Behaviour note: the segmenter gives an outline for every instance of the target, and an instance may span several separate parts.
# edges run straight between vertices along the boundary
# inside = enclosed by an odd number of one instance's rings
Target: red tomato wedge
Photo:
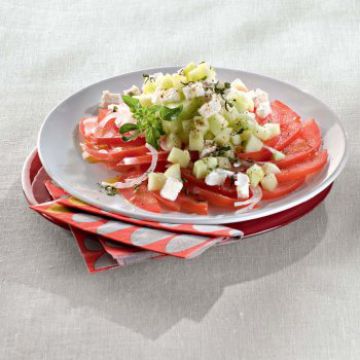
[[[326,165],[328,157],[327,151],[325,150],[319,153],[313,158],[303,162],[290,166],[287,168],[283,169],[280,173],[276,174],[277,180],[280,182],[284,182],[301,179],[306,177],[307,175],[314,174],[322,169]]]
[[[191,170],[189,169],[182,169],[182,177],[186,180],[192,185],[200,187],[205,189],[211,191],[222,194],[226,196],[233,197],[237,198],[237,193],[235,187],[227,182],[222,186],[208,186],[204,181],[204,179],[198,179],[193,175]]]
[[[264,200],[268,200],[278,198],[292,192],[301,186],[305,182],[304,178],[301,179],[284,183],[278,185],[278,187],[273,191],[268,191],[263,189],[263,195],[262,199]]]
[[[133,147],[143,145],[145,145],[145,140],[143,137],[139,137],[133,140],[126,142],[122,139],[122,136],[104,137],[106,136],[102,137],[97,137],[93,139],[93,142],[98,145],[118,146],[123,147]]]
[[[153,194],[161,205],[163,205],[166,209],[174,211],[180,211],[181,206],[180,205],[177,201],[171,201],[162,197],[159,192],[153,192]]]
[[[189,189],[192,194],[197,196],[198,198],[208,202],[208,203],[218,207],[223,207],[230,208],[234,207],[234,203],[239,200],[220,194],[216,193],[216,192],[199,187],[195,186],[191,186],[191,185],[186,183],[187,184],[185,186]]]
[[[183,194],[179,194],[177,201],[180,205],[180,210],[187,213],[195,213],[201,215],[207,215],[208,213],[208,203],[205,201],[199,201],[193,198],[188,195]]]
[[[161,207],[158,201],[154,195],[154,193],[148,191],[145,184],[141,184],[140,186],[135,189],[134,188],[122,189],[118,191],[130,202],[134,205],[142,209],[153,212],[157,213],[161,213]]]
[[[286,156],[285,158],[275,163],[281,168],[287,167],[308,159],[318,151],[321,145],[321,132],[319,127],[315,120],[311,119],[304,123],[300,133],[300,137],[287,146],[283,151]]]

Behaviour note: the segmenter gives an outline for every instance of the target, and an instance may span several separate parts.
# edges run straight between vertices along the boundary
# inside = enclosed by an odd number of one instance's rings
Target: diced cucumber
[[[164,175],[167,177],[171,177],[175,178],[179,180],[181,180],[181,173],[180,164],[177,163],[172,165],[164,172]]]
[[[154,92],[155,92],[157,86],[155,81],[152,81],[148,80],[145,84],[144,82],[143,89],[143,93],[146,94],[150,94]]]
[[[248,89],[241,79],[238,78],[234,80],[231,83],[231,87],[239,91],[247,92],[248,90]]]
[[[249,168],[247,169],[246,174],[248,175],[250,182],[251,186],[256,187],[264,177],[264,175],[265,175],[263,170],[259,165],[255,164]]]
[[[166,176],[162,173],[155,173],[153,172],[148,175],[148,185],[147,187],[149,191],[156,191],[161,190],[166,180]]]
[[[275,164],[270,162],[265,162],[262,166],[263,169],[265,174],[275,174],[280,172],[280,171],[279,167]]]
[[[208,170],[212,170],[216,168],[218,165],[218,161],[216,157],[206,157],[202,159],[201,159],[206,165],[208,169]]]
[[[232,136],[231,135],[231,140],[232,144],[236,146],[241,145],[242,139],[240,134],[236,134]]]
[[[200,131],[196,130],[191,130],[189,134],[189,150],[194,151],[201,151],[204,147],[204,140],[203,135]]]
[[[232,166],[231,165],[230,160],[226,157],[217,157],[218,167],[224,169],[231,169]]]
[[[177,120],[168,121],[164,120],[160,121],[162,122],[162,127],[164,131],[166,134],[177,133],[180,128],[181,124],[178,118]]]
[[[280,125],[278,124],[271,124],[269,123],[262,126],[256,123],[256,124],[253,130],[255,135],[260,139],[264,141],[268,140],[280,134]]]
[[[192,62],[188,64],[183,70],[184,75],[187,76],[190,71],[194,70],[197,66],[195,63]]]
[[[168,156],[167,160],[172,163],[177,164],[184,168],[187,167],[190,161],[190,155],[188,150],[182,150],[176,147],[173,147]]]
[[[195,129],[203,134],[205,134],[209,129],[209,124],[208,119],[202,118],[204,117],[196,116],[193,120],[193,125]]]
[[[223,116],[219,114],[215,114],[208,119],[209,123],[209,127],[211,132],[216,136],[217,135],[224,129],[228,126],[228,122],[226,120]]]
[[[153,105],[152,104],[152,99],[151,95],[145,94],[141,94],[138,99],[139,99],[140,104],[145,107]]]
[[[183,120],[182,123],[182,127],[183,131],[187,134],[189,134],[190,131],[192,126],[192,120]]]
[[[264,189],[269,191],[273,191],[277,187],[278,183],[276,176],[272,173],[265,175],[263,179],[261,180],[261,184]]]
[[[229,144],[230,140],[230,137],[232,130],[231,128],[226,128],[221,131],[221,132],[216,135],[215,139],[214,139],[217,144],[221,145],[225,145]]]
[[[171,134],[167,135],[166,142],[166,148],[168,149],[177,148],[181,148],[182,142],[181,138],[176,134],[174,133],[169,133]]]
[[[195,99],[183,101],[182,106],[183,104],[183,109],[181,113],[178,118],[178,119],[182,120],[193,119],[193,118],[196,114],[198,110],[203,104],[205,99],[201,98],[193,98]]]
[[[173,74],[172,77],[173,86],[178,90],[184,87],[184,83],[186,83],[186,77],[183,75],[177,74]]]
[[[167,75],[161,76],[159,77],[156,82],[157,83],[157,87],[161,89],[168,89],[174,87],[174,85],[172,77],[170,74],[165,74]]]
[[[263,144],[261,140],[260,140],[255,136],[251,134],[249,137],[245,146],[245,152],[254,152],[259,151],[263,148]]]
[[[207,166],[202,159],[201,160],[197,160],[194,164],[193,171],[194,176],[199,179],[205,178],[208,172],[208,168]]]
[[[188,81],[213,80],[212,79],[214,76],[213,71],[207,63],[201,63],[195,68],[188,72],[186,75]]]
[[[285,158],[285,154],[277,150],[273,149],[272,152],[272,159],[275,161],[279,161]]]
[[[204,135],[204,140],[213,140],[214,138],[215,137],[211,131],[207,131]]]
[[[232,88],[226,96],[227,100],[232,103],[239,112],[252,111],[254,110],[254,103],[251,97],[246,93],[238,91]]]

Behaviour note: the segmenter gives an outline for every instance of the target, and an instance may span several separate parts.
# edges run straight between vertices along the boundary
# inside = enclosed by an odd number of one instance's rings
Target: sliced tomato
[[[148,149],[144,146],[136,146],[138,147],[113,148],[109,150],[109,161],[114,163],[117,164],[118,162],[126,157],[131,157],[143,155],[143,154],[148,152]]]
[[[259,151],[254,152],[250,152],[246,153],[240,152],[237,153],[238,158],[242,159],[243,160],[264,161],[266,161],[270,159],[271,157],[271,152],[268,150],[264,148]]]
[[[304,184],[304,178],[301,178],[301,179],[279,184],[277,188],[273,191],[268,191],[263,189],[263,195],[262,199],[264,200],[268,200],[278,198],[283,196],[292,192]]]
[[[175,201],[171,201],[166,199],[161,196],[159,192],[155,192],[154,190],[153,194],[160,204],[164,206],[166,209],[174,211],[180,211],[181,206],[179,202]]]
[[[180,205],[180,210],[187,213],[195,213],[201,215],[207,215],[208,213],[208,203],[205,201],[200,201],[191,197],[188,195],[183,194],[179,194],[177,201]]]
[[[145,210],[153,212],[160,213],[161,211],[161,207],[158,201],[152,192],[147,191],[147,186],[143,182],[139,187],[135,188],[122,189],[118,191],[129,201],[129,202],[138,207]]]
[[[122,138],[122,136],[116,135],[117,136],[108,137],[102,136],[94,138],[92,141],[98,145],[118,146],[123,147],[133,147],[143,145],[145,144],[145,140],[143,137],[139,137],[131,141],[125,142]]]
[[[314,155],[316,151],[318,151],[321,145],[321,133],[320,129],[314,118],[304,122],[301,132],[300,137],[287,146],[283,151],[286,156],[285,158],[275,163],[282,168],[287,167],[308,159]]]
[[[234,207],[234,203],[238,200],[215,192],[210,190],[205,189],[197,186],[193,186],[188,183],[185,183],[185,185],[190,192],[191,194],[196,196],[201,200],[206,201],[210,204],[219,207],[224,207],[229,208]]]
[[[308,160],[288,167],[289,168],[282,169],[280,173],[276,174],[277,180],[280,182],[285,182],[304,178],[308,175],[317,173],[319,171],[326,165],[328,157],[327,151],[325,150],[319,153],[313,158]]]
[[[197,179],[192,173],[190,169],[182,169],[182,177],[191,184],[205,189],[211,191],[222,194],[226,196],[232,197],[236,197],[237,195],[235,186],[228,182],[227,182],[222,186],[209,186],[205,183],[203,179]]]

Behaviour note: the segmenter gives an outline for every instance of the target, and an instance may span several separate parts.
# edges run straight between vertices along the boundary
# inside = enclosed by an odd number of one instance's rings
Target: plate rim
[[[258,73],[246,71],[234,68],[214,67],[221,71],[239,71],[248,75],[260,77],[268,81],[274,81],[289,87],[304,94],[317,102],[334,116],[345,138],[344,150],[339,164],[330,176],[312,191],[295,200],[276,207],[273,209],[267,209],[267,212],[254,214],[251,211],[243,214],[234,214],[230,215],[225,218],[209,218],[194,214],[195,221],[189,221],[189,219],[179,217],[175,219],[161,219],[161,215],[156,213],[147,215],[138,214],[130,211],[118,211],[100,201],[90,199],[78,191],[73,189],[64,182],[53,174],[47,165],[42,152],[41,141],[46,123],[53,113],[71,98],[80,94],[90,88],[121,76],[130,75],[143,72],[158,72],[166,69],[171,71],[176,70],[180,67],[174,66],[162,66],[135,70],[122,73],[94,82],[74,92],[56,104],[48,113],[45,117],[39,129],[37,140],[37,146],[39,157],[46,171],[52,179],[68,192],[79,199],[92,205],[110,212],[116,212],[123,215],[150,221],[159,221],[169,223],[190,223],[202,225],[209,224],[226,224],[257,219],[289,209],[305,202],[316,196],[333,182],[340,174],[348,161],[349,155],[348,135],[339,116],[327,105],[324,102],[308,92],[288,82]]]

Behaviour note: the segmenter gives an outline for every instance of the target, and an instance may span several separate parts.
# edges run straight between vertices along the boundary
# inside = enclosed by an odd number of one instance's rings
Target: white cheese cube
[[[189,100],[199,97],[201,97],[205,95],[205,90],[202,83],[200,82],[196,82],[185,86],[182,90],[186,99]]]
[[[257,105],[256,110],[256,115],[261,118],[264,118],[271,114],[272,111],[271,108],[270,102],[266,101],[267,102],[262,102]]]
[[[237,173],[235,178],[235,182],[237,193],[238,198],[245,199],[249,197],[249,177],[245,174],[240,172],[238,173]]]
[[[118,104],[122,101],[121,94],[119,93],[113,93],[108,90],[104,90],[102,93],[101,102],[103,104]]]
[[[217,169],[212,171],[206,176],[205,181],[205,183],[210,186],[219,186],[223,185],[227,177],[232,176],[234,173],[230,171],[223,169]]]
[[[168,177],[165,183],[160,192],[160,196],[166,199],[171,201],[175,201],[183,187],[183,183],[179,180],[175,178],[171,177]]]
[[[211,100],[208,102],[202,105],[198,111],[199,111],[199,114],[205,118],[208,118],[220,112],[221,108],[221,104],[220,101],[217,96],[213,96]]]

